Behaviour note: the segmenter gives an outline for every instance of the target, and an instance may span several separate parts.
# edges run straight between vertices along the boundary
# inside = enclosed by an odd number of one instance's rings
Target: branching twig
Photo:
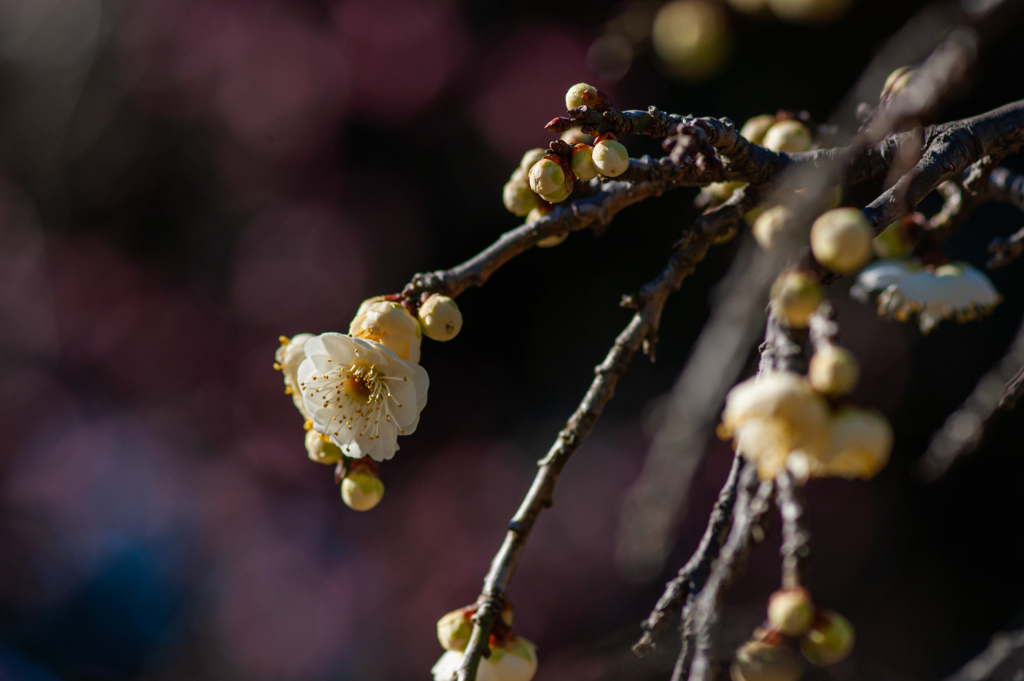
[[[488,636],[507,595],[507,589],[526,541],[540,512],[551,505],[555,486],[562,469],[592,429],[604,407],[613,395],[618,379],[625,371],[634,354],[646,342],[656,337],[662,310],[669,295],[679,288],[684,278],[692,273],[716,239],[732,230],[757,199],[756,192],[738,192],[729,202],[698,218],[686,234],[661,275],[644,287],[634,301],[639,307],[630,323],[618,337],[606,358],[596,369],[596,376],[583,400],[545,457],[538,462],[539,468],[531,487],[509,525],[509,531],[486,576],[472,634],[456,676],[459,681],[469,681],[475,678],[480,659],[488,648]]]

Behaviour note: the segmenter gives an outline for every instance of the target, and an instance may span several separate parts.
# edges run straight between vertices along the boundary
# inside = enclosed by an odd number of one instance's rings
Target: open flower
[[[991,312],[1003,299],[984,273],[965,263],[946,264],[928,271],[916,260],[899,260],[889,259],[874,263],[861,272],[851,294],[865,303],[872,292],[880,292],[877,299],[879,315],[905,322],[916,313],[922,333],[929,333],[941,320],[954,319],[959,322],[971,321]]]
[[[368,456],[377,461],[390,459],[398,449],[397,437],[415,432],[420,412],[426,404],[429,381],[426,371],[417,364],[400,359],[393,351],[376,341],[333,333],[327,333],[308,340],[305,345],[306,358],[299,367],[297,376],[304,406],[312,420],[314,431],[326,435],[347,457],[358,458]]]
[[[298,368],[306,356],[304,350],[305,343],[312,338],[312,334],[305,333],[297,335],[289,339],[283,335],[280,339],[281,344],[275,354],[275,368],[283,373],[286,394],[291,395],[297,409],[303,414],[304,418],[308,418],[308,414],[305,409],[301,393],[299,389],[297,377]]]
[[[802,377],[789,372],[770,372],[747,380],[733,388],[728,395],[719,434],[724,437],[733,437],[735,449],[749,460],[755,462],[761,479],[772,479],[785,468],[787,459],[794,452],[812,458],[823,458],[828,447],[830,427],[830,416],[827,402],[812,389]]]
[[[517,636],[507,646],[491,648],[489,657],[481,659],[476,677],[477,681],[530,681],[538,669],[535,644]],[[451,681],[463,658],[463,652],[450,650],[445,652],[431,670],[435,681]]]

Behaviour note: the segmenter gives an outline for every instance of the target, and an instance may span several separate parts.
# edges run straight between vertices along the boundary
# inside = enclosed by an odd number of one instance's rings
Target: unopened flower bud
[[[448,341],[455,337],[462,328],[463,321],[461,313],[454,300],[449,297],[441,295],[434,295],[429,297],[419,310],[419,318],[422,325],[424,334],[429,338],[439,341]]]
[[[859,376],[859,366],[856,359],[849,350],[833,345],[826,345],[816,351],[810,361],[808,377],[813,388],[819,393],[836,396],[848,393],[856,386]]]
[[[392,351],[401,359],[418,364],[420,357],[421,333],[419,322],[400,303],[383,300],[362,306],[350,325],[349,332],[350,336],[372,340],[380,343]]]
[[[350,472],[341,482],[341,495],[345,504],[356,511],[366,511],[372,509],[380,502],[384,492],[384,486],[379,477],[366,471],[361,470]]]
[[[916,68],[905,66],[897,69],[890,73],[886,80],[879,97],[880,101],[884,101],[893,97],[905,90],[916,74]]]
[[[315,462],[325,464],[335,464],[342,459],[343,455],[341,449],[329,441],[329,439],[326,435],[322,435],[311,429],[306,432],[305,443],[309,459]]]
[[[833,611],[819,611],[817,619],[809,630],[802,635],[800,647],[805,657],[811,662],[818,665],[830,665],[838,662],[846,658],[852,650],[854,644],[855,632],[851,623],[844,617]]]
[[[747,182],[734,181],[730,182],[720,182],[712,183],[703,189],[721,203],[731,198],[737,189],[746,186]]]
[[[768,605],[768,619],[774,629],[785,635],[796,636],[803,634],[810,627],[814,620],[816,610],[810,594],[805,588],[801,587],[777,590],[771,595]]]
[[[594,140],[591,136],[586,134],[579,128],[571,128],[560,135],[560,139],[574,146],[577,144],[590,144]]]
[[[534,148],[525,152],[520,162],[519,169],[525,172],[527,175],[534,165],[550,152],[543,148]]]
[[[617,177],[626,171],[629,166],[629,156],[626,147],[614,139],[601,137],[593,149],[592,154],[593,164],[601,174],[610,177]]]
[[[557,189],[554,193],[541,195],[541,199],[551,204],[559,203],[567,199],[572,192],[563,186]]]
[[[824,297],[823,289],[813,274],[798,270],[788,270],[781,273],[773,284],[771,291],[771,302],[772,310],[782,323],[791,328],[798,329],[808,328],[810,318]]]
[[[752,229],[753,236],[757,242],[765,251],[772,251],[777,245],[781,236],[784,232],[788,221],[791,215],[791,211],[783,205],[779,205],[763,210],[754,221]]]
[[[437,636],[441,645],[445,650],[454,651],[464,651],[469,641],[472,631],[472,619],[473,607],[457,609],[448,613],[437,621]]]
[[[871,259],[872,251],[871,243],[874,235],[862,211],[854,208],[839,208],[827,212],[818,217],[813,224],[810,235],[812,253],[819,263],[841,274],[847,274],[856,272],[863,268]]]
[[[593,159],[593,147],[585,144],[578,144],[574,148],[571,164],[573,172],[582,180],[588,180],[592,179],[598,175],[598,170],[594,164]]]
[[[566,110],[570,110],[584,105],[591,106],[598,100],[598,91],[596,87],[585,83],[578,83],[570,88],[567,92],[565,98]]]
[[[762,144],[767,131],[778,121],[775,116],[766,114],[753,117],[744,124],[740,131],[740,135],[749,141],[755,144]]]
[[[879,258],[901,258],[909,254],[913,248],[913,241],[908,233],[905,223],[901,220],[891,224],[872,240],[872,249]]]
[[[767,130],[763,139],[763,146],[771,151],[792,153],[808,151],[812,143],[811,133],[805,125],[799,121],[790,119],[776,123]]]
[[[731,46],[727,14],[719,4],[703,0],[673,0],[662,5],[655,16],[651,34],[654,50],[672,74],[689,81],[699,81],[714,75],[722,66]]]
[[[505,646],[490,647],[490,656],[481,659],[476,676],[476,681],[530,681],[537,671],[537,658],[535,645],[520,637],[516,637],[512,642]],[[464,652],[450,650],[443,654],[431,670],[434,681],[451,681],[462,660]]]
[[[733,681],[797,681],[803,673],[804,665],[788,648],[757,641],[752,641],[747,643],[738,650],[733,663],[730,668],[730,675]]]
[[[893,446],[893,431],[887,419],[874,411],[846,406],[833,415],[828,449],[821,469],[810,471],[816,477],[836,477],[870,479],[886,466]]]
[[[530,211],[538,205],[539,201],[539,197],[529,186],[527,180],[523,179],[518,181],[512,179],[504,185],[503,194],[503,202],[506,208],[513,214],[520,217],[528,215]]]
[[[564,191],[565,175],[560,164],[548,158],[543,158],[532,166],[529,176],[530,188],[543,197],[554,195],[560,191]],[[546,198],[550,202],[556,202]]]

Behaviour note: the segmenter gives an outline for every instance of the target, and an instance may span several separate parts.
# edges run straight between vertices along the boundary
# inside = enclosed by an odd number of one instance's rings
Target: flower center
[[[372,388],[370,384],[371,378],[363,374],[350,373],[344,381],[343,388],[344,392],[349,395],[364,400],[368,400],[373,393]]]

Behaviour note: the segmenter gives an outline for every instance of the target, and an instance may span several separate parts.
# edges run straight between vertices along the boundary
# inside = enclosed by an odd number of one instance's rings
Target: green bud
[[[471,618],[472,608],[462,608],[445,614],[437,623],[437,637],[442,647],[446,650],[461,652],[467,647],[473,628]]]
[[[824,666],[836,663],[846,658],[853,649],[855,638],[855,631],[853,625],[844,617],[833,611],[819,611],[818,618],[812,626],[801,638],[800,646],[803,654],[812,663]]]
[[[534,148],[525,152],[518,168],[528,174],[531,168],[546,155],[549,151],[543,148]]]
[[[305,441],[308,457],[314,462],[331,465],[335,464],[342,459],[343,455],[341,449],[329,441],[328,437],[318,433],[311,429],[306,434]]]
[[[576,176],[583,180],[588,180],[592,179],[598,175],[598,170],[594,164],[593,159],[593,147],[588,145],[580,144],[575,147],[571,162],[572,169]]]
[[[811,133],[805,125],[799,121],[790,119],[776,123],[766,131],[763,141],[763,146],[771,151],[792,153],[808,151],[813,143]]]
[[[752,641],[747,643],[738,650],[733,663],[730,668],[730,675],[733,681],[797,681],[803,673],[804,665],[788,648],[757,641]]]
[[[529,174],[530,188],[535,192],[543,197],[547,195],[554,195],[559,189],[564,189],[565,175],[560,164],[548,158],[543,158],[532,166]]]
[[[629,166],[629,157],[628,152],[624,145],[613,139],[603,139],[594,146],[592,154],[593,164],[600,173],[608,177],[617,177],[626,171]]]
[[[571,193],[572,192],[563,186],[563,185],[550,194],[542,194],[541,198],[545,201],[552,204],[561,202],[568,198]]]
[[[585,105],[592,106],[596,100],[598,95],[598,91],[595,87],[585,83],[578,83],[570,88],[567,92],[565,98],[566,110],[570,110]]]
[[[379,477],[368,472],[362,471],[352,471],[341,482],[341,495],[345,504],[356,511],[366,511],[375,507],[380,501],[384,493],[384,486]]]
[[[778,590],[771,595],[768,605],[768,619],[773,628],[784,635],[793,636],[801,635],[810,627],[814,620],[816,610],[809,592],[803,586],[794,588]]]
[[[512,180],[505,184],[503,191],[503,202],[506,208],[513,214],[520,217],[526,216],[534,208],[539,204],[539,197],[529,186],[525,180],[516,181]]]

